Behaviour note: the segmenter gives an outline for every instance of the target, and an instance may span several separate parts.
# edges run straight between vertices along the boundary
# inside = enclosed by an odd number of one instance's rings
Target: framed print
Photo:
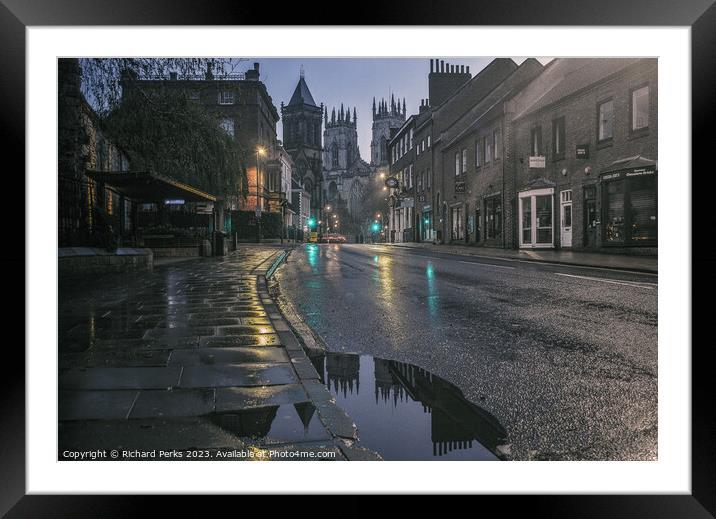
[[[710,206],[692,201],[692,157],[703,157],[711,141],[715,9],[708,0],[655,8],[643,2],[473,5],[457,2],[448,9],[425,3],[383,6],[379,21],[360,11],[344,25],[307,26],[291,5],[268,25],[254,7],[149,6],[3,1],[3,101],[8,157],[24,156],[25,218],[26,351],[9,372],[3,433],[3,511],[18,517],[91,506],[107,512],[142,505],[125,494],[345,493],[527,494],[538,516],[709,517],[713,512],[713,430],[706,355],[692,328],[692,267],[714,262],[710,245],[692,246]],[[47,494],[119,494],[65,500]],[[331,461],[331,477],[314,461]],[[21,269],[17,252],[7,268]]]

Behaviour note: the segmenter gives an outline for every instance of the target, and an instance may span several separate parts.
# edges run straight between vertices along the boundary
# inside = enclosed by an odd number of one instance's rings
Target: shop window
[[[543,244],[552,243],[552,195],[535,196],[536,212],[536,224],[537,238],[536,240],[538,244],[543,243]]]
[[[462,206],[452,208],[452,240],[460,240],[464,239],[464,211]]]
[[[532,244],[532,197],[526,197],[524,198],[520,198],[521,210],[522,244]]]
[[[598,138],[599,142],[609,141],[613,138],[614,122],[614,107],[613,100],[608,100],[598,105]]]
[[[649,124],[649,87],[647,86],[637,89],[632,92],[631,108],[632,120],[632,131],[635,131],[647,129]]]
[[[656,242],[658,226],[657,213],[657,183],[656,174],[646,176],[630,177],[607,182],[604,191],[604,209],[605,213],[604,238],[606,244],[638,245]]]

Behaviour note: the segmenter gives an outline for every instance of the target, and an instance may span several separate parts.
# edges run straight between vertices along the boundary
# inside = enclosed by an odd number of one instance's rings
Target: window
[[[497,160],[501,158],[502,152],[501,154],[502,148],[502,132],[500,127],[494,131],[494,159]]]
[[[648,128],[649,122],[649,87],[645,86],[632,92],[631,108],[632,118],[632,130],[634,131]]]
[[[605,244],[628,245],[642,245],[656,243],[658,226],[657,215],[657,181],[655,172],[651,171],[638,176],[628,177],[622,173],[621,178],[607,182],[604,191],[603,215]]]
[[[425,151],[426,147],[425,139],[423,139],[422,142],[422,151]],[[429,141],[429,138],[428,139]]]
[[[455,176],[459,176],[461,171],[461,157],[460,153],[455,153]]]
[[[612,139],[613,138],[614,118],[614,109],[613,100],[608,100],[598,105],[598,141],[600,142]]]
[[[234,92],[229,90],[223,90],[219,92],[219,96],[218,103],[222,105],[230,105],[234,104]]]
[[[332,166],[333,168],[337,168],[339,164],[338,147],[337,143],[334,142],[332,146]]]
[[[416,155],[420,155],[421,147],[420,148],[420,143],[418,143],[418,145],[416,147]]]
[[[537,126],[531,130],[530,146],[531,156],[542,156],[542,140],[541,127]]]
[[[235,133],[234,122],[234,120],[230,118],[223,118],[225,119],[221,119],[219,124],[222,130],[224,130],[229,136],[234,137]]]
[[[430,189],[431,187],[431,173],[430,169],[428,169],[426,174],[427,180],[426,178],[427,189]]]
[[[462,152],[462,167],[461,172],[466,174],[467,170],[467,149],[463,149]]]
[[[409,149],[412,149],[413,147],[413,130],[411,127],[409,135]]]
[[[478,139],[475,143],[475,164],[476,168],[479,168],[481,164],[481,144],[479,140]]]
[[[562,118],[555,119],[552,124],[552,141],[554,153],[554,160],[564,159],[565,153],[565,120],[563,116]]]
[[[484,139],[483,137],[483,142],[485,153],[485,164],[489,163],[492,159],[492,148],[491,137],[485,137]]]
[[[428,149],[431,145],[431,137],[432,136],[428,135],[427,139],[427,143]]]

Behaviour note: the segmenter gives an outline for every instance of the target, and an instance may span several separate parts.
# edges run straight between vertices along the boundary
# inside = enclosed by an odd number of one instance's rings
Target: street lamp
[[[259,156],[263,156],[266,155],[266,149],[260,145],[256,147],[256,195],[257,195],[256,202],[256,207],[255,207],[257,223],[257,243],[260,243],[261,239],[261,213],[260,196],[259,192],[260,188],[260,173]]]

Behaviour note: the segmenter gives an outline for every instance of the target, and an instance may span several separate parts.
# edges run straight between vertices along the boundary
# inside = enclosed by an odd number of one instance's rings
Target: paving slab
[[[282,364],[239,364],[192,366],[184,367],[179,385],[182,388],[246,386],[255,386],[285,384],[297,382],[297,377],[288,363]]]
[[[225,336],[203,337],[199,340],[199,348],[213,347],[217,348],[228,347],[253,346],[264,346],[268,347],[281,346],[281,342],[276,334],[264,334],[260,335],[240,336]]]
[[[212,413],[214,409],[214,389],[194,389],[188,390],[174,389],[172,390],[150,390],[140,391],[137,399],[129,415],[129,419],[160,417],[182,417],[199,416]]]
[[[112,390],[129,389],[164,389],[178,385],[181,372],[181,367],[108,367],[97,368],[71,369],[60,374],[59,380],[59,388],[64,389],[91,390],[98,389]]]
[[[58,395],[58,406],[59,420],[99,420],[126,419],[139,392],[131,390],[109,391],[71,391],[60,391]]]
[[[307,395],[301,384],[287,384],[283,385],[252,387],[234,387],[216,388],[216,394],[215,409],[217,413],[222,412],[229,412],[244,409],[297,403],[309,401]]]
[[[317,416],[315,407],[309,402],[304,403],[292,404],[254,408],[237,412],[217,413],[210,417],[213,423],[243,439],[249,438],[261,445],[280,443],[313,441],[332,438]]]
[[[244,347],[234,347],[190,349],[181,349],[172,351],[168,361],[168,365],[190,366],[224,364],[251,363],[249,362],[265,363],[269,362],[273,363],[288,362],[289,360],[288,356],[283,348],[256,346],[246,346]]]

